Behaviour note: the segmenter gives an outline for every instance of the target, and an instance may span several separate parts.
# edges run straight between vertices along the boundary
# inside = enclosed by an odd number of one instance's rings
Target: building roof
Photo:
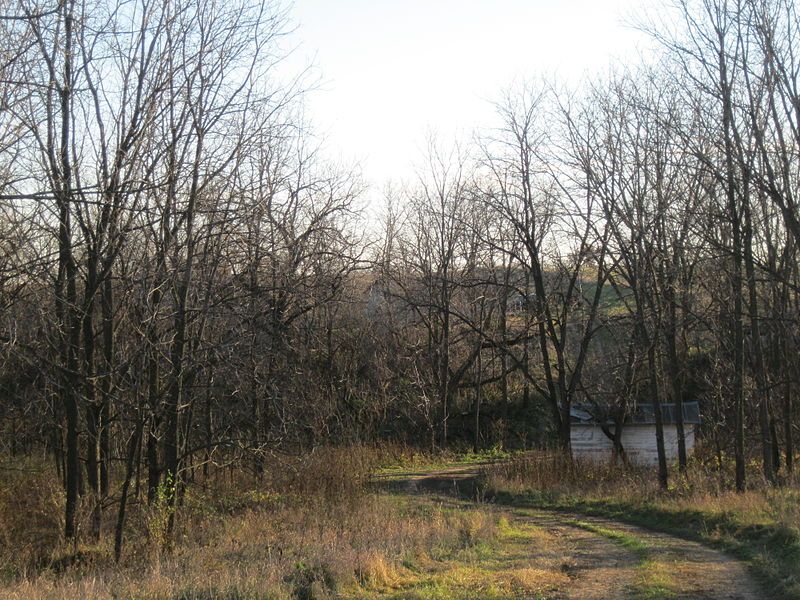
[[[603,415],[595,406],[583,404],[576,404],[571,407],[570,414],[572,424],[594,425],[599,423],[600,419],[605,418],[607,424],[614,424],[607,414]],[[638,403],[629,413],[625,421],[628,424],[655,424],[655,405],[651,403]],[[698,402],[686,402],[682,403],[684,424],[697,424],[701,423]],[[676,405],[671,403],[661,403],[661,411],[664,424],[674,424],[676,420]]]

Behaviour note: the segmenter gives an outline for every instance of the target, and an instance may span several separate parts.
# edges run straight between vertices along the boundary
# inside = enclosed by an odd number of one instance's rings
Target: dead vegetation
[[[782,486],[774,487],[755,481],[745,493],[736,493],[732,476],[733,464],[720,466],[706,460],[701,451],[692,460],[692,465],[683,476],[675,478],[666,492],[662,491],[652,469],[571,460],[558,453],[532,452],[484,468],[488,487],[514,494],[525,493],[539,493],[553,499],[573,499],[651,504],[671,510],[694,510],[710,514],[732,516],[746,524],[759,525],[771,524],[793,530],[800,535],[800,505],[798,501],[798,483],[796,478],[785,479]]]
[[[173,552],[163,551],[163,510],[159,505],[148,507],[144,501],[134,502],[125,553],[119,566],[114,564],[111,539],[93,544],[81,526],[77,540],[66,544],[61,535],[61,486],[44,471],[36,471],[34,460],[18,471],[2,470],[0,493],[0,559],[3,565],[0,597],[17,599],[82,598],[318,598],[390,587],[409,577],[408,565],[434,562],[492,539],[496,533],[496,516],[480,510],[448,507],[433,503],[421,504],[367,490],[364,482],[382,455],[373,449],[322,449],[303,457],[275,457],[276,465],[259,481],[225,473],[187,489],[177,526],[179,534]],[[88,521],[88,504],[81,509],[81,523]],[[23,496],[14,490],[31,490]]]

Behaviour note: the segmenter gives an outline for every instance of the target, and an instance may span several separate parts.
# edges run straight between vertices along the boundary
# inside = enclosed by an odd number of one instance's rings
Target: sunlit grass
[[[461,537],[461,547],[448,549],[422,556],[409,557],[404,564],[404,575],[387,586],[375,586],[371,588],[353,590],[351,598],[380,598],[396,600],[463,600],[478,598],[492,600],[509,600],[527,598],[545,598],[546,594],[569,584],[569,577],[561,570],[560,555],[555,550],[556,540],[544,530],[509,515],[487,510],[482,513],[473,513],[471,526],[464,527]],[[488,526],[492,527],[493,535],[481,537],[475,535],[474,531]],[[545,555],[552,550],[552,559]],[[488,523],[480,521],[489,518]]]
[[[403,477],[410,473],[428,473],[443,470],[471,467],[509,459],[522,453],[506,451],[498,447],[484,450],[476,453],[470,450],[463,452],[442,451],[433,453],[420,451],[415,449],[399,448],[392,452],[385,455],[383,461],[375,471],[375,475],[384,480]]]

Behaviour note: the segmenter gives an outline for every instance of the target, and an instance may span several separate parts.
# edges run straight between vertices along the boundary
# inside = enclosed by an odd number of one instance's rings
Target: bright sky
[[[327,149],[345,160],[359,162],[367,180],[378,193],[387,181],[412,178],[429,131],[436,131],[443,139],[468,135],[474,128],[491,123],[494,113],[493,102],[516,81],[552,75],[572,81],[605,71],[613,59],[633,59],[644,36],[624,24],[646,3],[641,0],[295,0],[291,14],[298,27],[292,42],[300,47],[291,61],[315,63],[322,80],[322,89],[311,95],[308,114],[318,129],[327,134]]]

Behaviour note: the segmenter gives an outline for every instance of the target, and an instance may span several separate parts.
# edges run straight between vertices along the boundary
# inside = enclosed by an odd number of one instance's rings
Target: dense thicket
[[[270,468],[270,454],[334,442],[393,440],[428,446],[555,445],[570,451],[570,406],[579,400],[621,425],[636,402],[702,402],[706,446],[735,456],[737,489],[745,489],[747,456],[759,448],[763,475],[770,483],[793,466],[797,377],[799,212],[795,203],[800,163],[800,64],[795,54],[800,21],[792,0],[685,0],[650,25],[659,47],[651,64],[615,74],[568,93],[541,84],[509,92],[497,103],[499,126],[482,131],[464,148],[431,141],[417,182],[390,193],[380,229],[359,214],[363,186],[356,171],[326,162],[302,118],[303,78],[289,79],[279,70],[287,14],[266,1],[69,1],[0,3],[0,323],[2,339],[0,422],[2,452],[45,454],[66,488],[65,536],[75,535],[78,497],[92,497],[91,535],[101,536],[102,510],[116,510],[118,554],[129,496],[167,504],[170,532],[186,485],[226,464],[259,475]],[[656,424],[662,485],[669,480],[661,423]],[[678,419],[681,470],[687,468],[682,421]],[[618,456],[624,458],[619,425],[612,436]]]

